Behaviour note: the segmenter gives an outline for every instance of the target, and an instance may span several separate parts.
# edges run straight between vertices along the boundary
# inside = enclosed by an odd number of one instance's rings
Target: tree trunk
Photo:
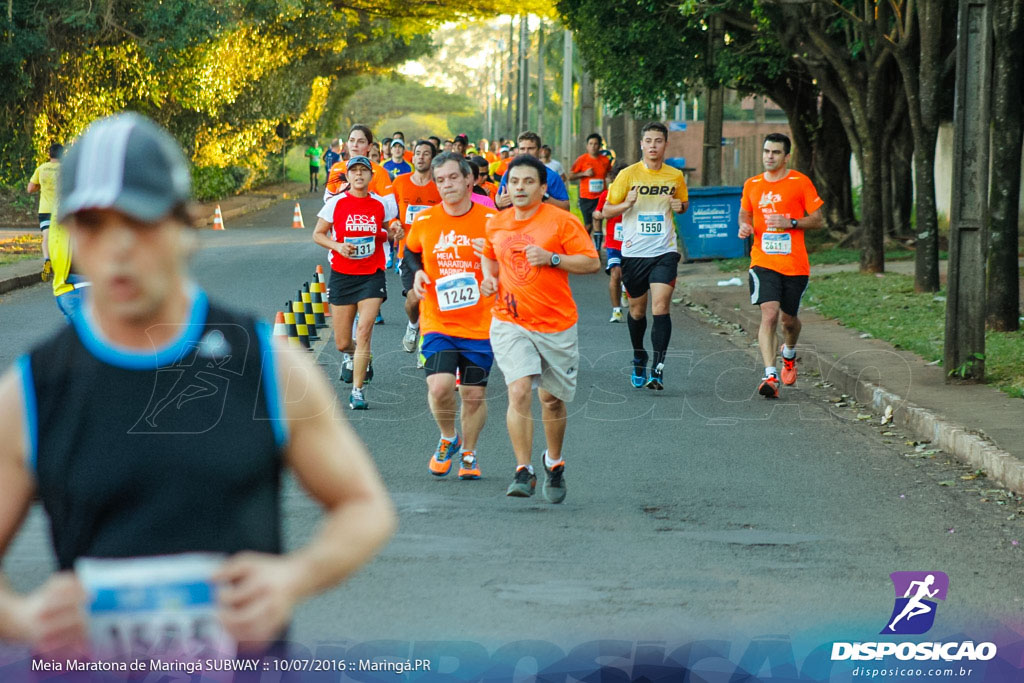
[[[857,221],[854,213],[852,195],[852,181],[850,167],[852,152],[851,146],[835,105],[827,98],[822,98],[820,110],[820,125],[815,136],[813,175],[819,191],[819,195],[825,203],[824,207],[826,220],[830,228],[845,232]]]
[[[861,255],[860,268],[862,272],[877,273],[884,271],[884,248],[882,185],[882,166],[885,162],[879,139],[866,136],[861,140],[861,149],[858,158],[862,173],[861,201],[861,233],[860,237]]]
[[[1019,308],[1018,231],[1022,137],[1021,95],[1022,91],[1021,71],[1024,66],[1024,11],[1019,0],[997,0],[993,6],[994,48],[993,54],[991,174],[989,207],[990,213],[987,290],[987,323],[993,330],[1019,330]]]
[[[912,177],[914,145],[908,117],[904,117],[898,131],[893,139],[890,154],[893,227],[892,237],[907,238],[911,236],[911,218],[913,203],[913,182]]]

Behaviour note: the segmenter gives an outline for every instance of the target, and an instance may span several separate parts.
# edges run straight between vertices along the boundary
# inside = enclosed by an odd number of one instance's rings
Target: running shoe
[[[613,308],[611,316],[609,320],[610,323],[619,323],[623,322],[623,316],[621,308]]]
[[[652,368],[650,376],[646,383],[647,388],[660,391],[664,389],[663,380],[664,363],[659,363],[656,367]]]
[[[351,410],[368,410],[368,404],[364,396],[363,388],[353,388],[351,392],[349,404]]]
[[[46,259],[44,262],[41,273],[41,280],[44,282],[49,282],[52,278],[53,274],[53,270],[52,263],[50,259]]]
[[[386,259],[386,265],[385,270],[391,270],[394,265],[394,252],[390,250]]]
[[[462,450],[461,455],[460,469],[458,473],[459,479],[466,480],[475,480],[481,478],[481,473],[475,451],[467,450]]]
[[[510,497],[529,497],[533,495],[536,487],[537,477],[524,466],[516,470],[513,482],[508,487],[506,495]]]
[[[783,356],[782,359],[782,365],[781,377],[782,383],[788,386],[795,384],[797,377],[797,364],[798,360],[794,355],[794,359],[788,359]]]
[[[648,375],[646,365],[646,361],[634,358],[633,362],[633,368],[631,378],[631,383],[634,388],[641,388],[645,386],[648,380]]]
[[[351,355],[346,353],[343,357],[339,375],[339,380],[345,383],[353,383],[353,360]]]
[[[423,335],[420,335],[418,341],[418,345],[416,353],[416,357],[417,361],[416,366],[417,369],[423,369],[425,366],[426,359],[422,352]]]
[[[558,464],[553,468],[548,468],[545,459],[544,466],[546,477],[542,489],[545,498],[551,503],[558,504],[564,501],[566,494],[566,484],[564,478],[564,462]]]
[[[414,328],[407,325],[407,328],[402,340],[403,349],[408,353],[414,353],[417,345],[418,332],[418,328]]]
[[[384,324],[384,320],[382,315],[379,311],[374,322],[375,325],[380,325]]]
[[[629,303],[629,298],[627,293],[624,287],[623,287],[620,294],[620,299],[622,307],[628,307]]]
[[[370,357],[368,363],[365,378],[365,382],[370,382],[373,378],[374,374],[372,362],[373,360],[373,356],[371,352]]]
[[[766,398],[770,399],[779,397],[779,377],[773,374],[762,379],[758,389],[758,393]]]
[[[450,472],[452,465],[452,458],[460,452],[461,440],[457,434],[454,440],[448,440],[443,438],[439,439],[438,445],[434,453],[431,457],[428,467],[431,474],[440,477],[446,476]]]

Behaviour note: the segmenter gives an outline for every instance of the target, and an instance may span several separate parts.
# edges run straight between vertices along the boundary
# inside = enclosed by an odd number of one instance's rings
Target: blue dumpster
[[[697,187],[689,189],[689,210],[684,214],[676,214],[677,235],[685,248],[686,259],[738,258],[746,255],[746,242],[738,237],[738,217],[743,187],[729,186]]]
[[[686,157],[673,157],[665,159],[665,163],[670,166],[681,170],[686,167]]]

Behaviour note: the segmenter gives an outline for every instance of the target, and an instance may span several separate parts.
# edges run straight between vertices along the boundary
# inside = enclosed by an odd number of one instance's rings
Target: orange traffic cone
[[[273,337],[281,339],[286,344],[289,337],[287,325],[285,319],[285,312],[277,311],[273,331]]]
[[[212,227],[213,230],[225,230],[223,219],[220,206],[218,204],[215,209],[214,219]]]
[[[302,216],[299,203],[297,201],[294,209],[292,229],[301,229],[305,228]]]
[[[330,305],[328,299],[328,292],[322,265],[317,264],[315,277],[318,281],[323,304],[325,318],[331,317]]]

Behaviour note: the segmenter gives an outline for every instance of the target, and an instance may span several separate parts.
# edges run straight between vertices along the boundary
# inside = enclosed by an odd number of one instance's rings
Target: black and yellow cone
[[[288,301],[285,306],[284,316],[288,339],[288,345],[294,347],[301,347],[301,343],[298,336],[297,327],[295,320],[295,315],[292,310],[292,302]]]
[[[312,302],[312,309],[314,313],[315,320],[318,327],[327,327],[324,299],[319,281],[315,279],[310,285],[310,290]]]
[[[325,276],[323,270],[322,265],[318,265],[314,279],[316,279],[319,284],[319,288],[323,301],[325,318],[331,317],[330,302],[329,303],[328,291]]]
[[[301,346],[306,349],[311,349],[309,331],[305,321],[305,314],[301,300],[292,302],[292,312],[294,316],[297,334]]]
[[[310,341],[320,341],[317,331],[317,327],[315,323],[315,317],[312,311],[311,297],[308,288],[308,282],[303,290],[298,290],[298,296],[302,303],[303,308],[304,320],[308,328]]]

